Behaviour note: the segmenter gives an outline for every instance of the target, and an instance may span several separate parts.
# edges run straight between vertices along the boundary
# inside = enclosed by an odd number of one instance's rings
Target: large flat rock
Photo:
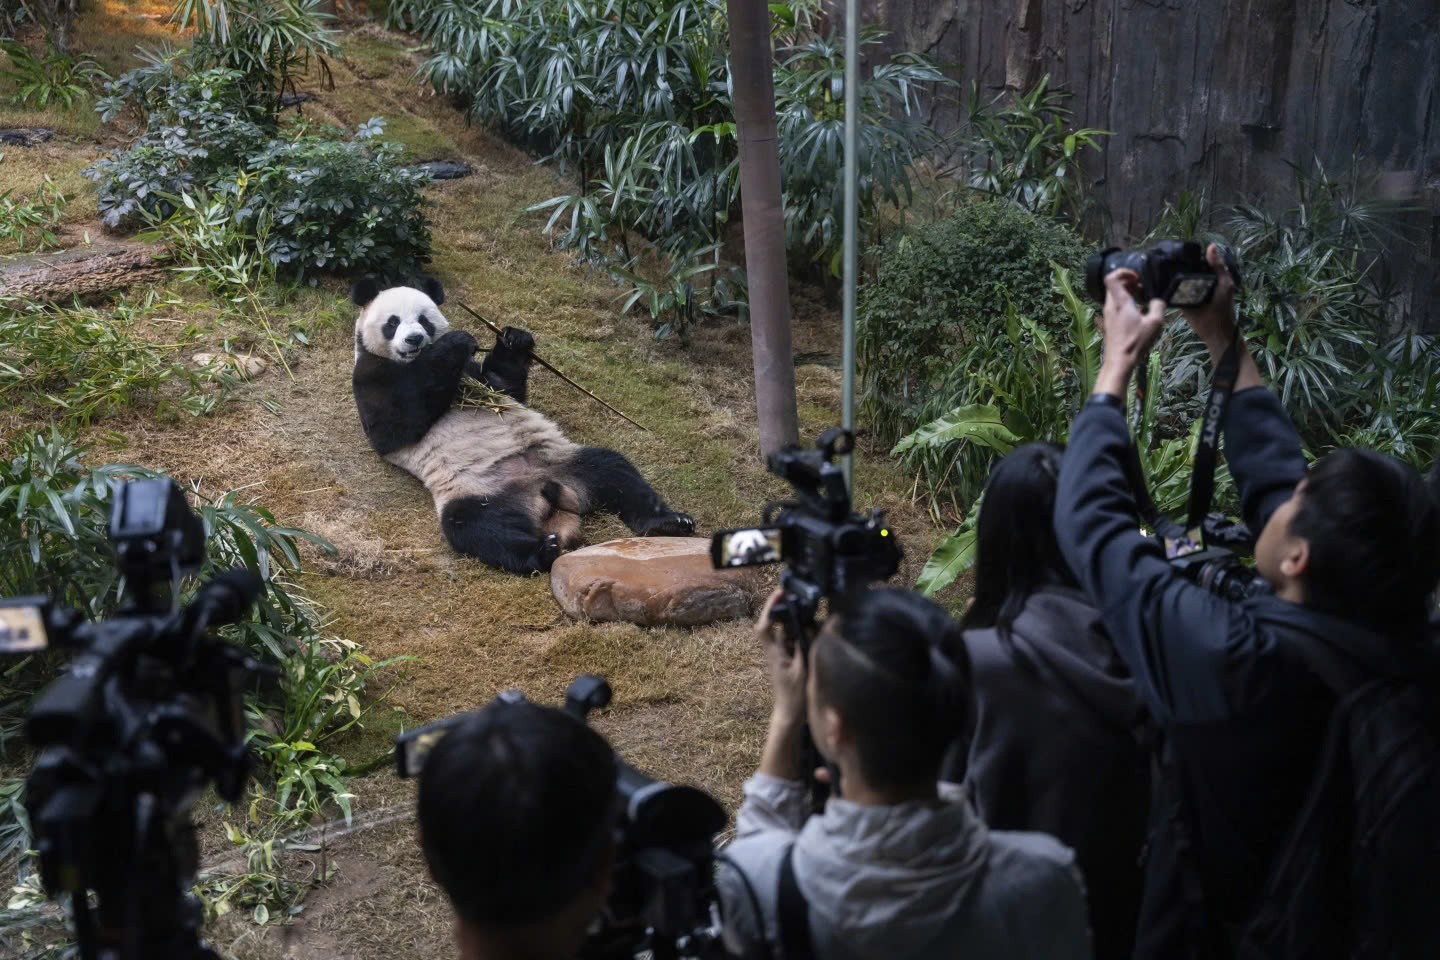
[[[636,538],[617,540],[584,548],[561,556],[551,570],[551,590],[562,609],[571,618],[598,621],[623,621],[648,626],[693,626],[750,616],[758,579],[752,571],[712,569],[708,538]]]

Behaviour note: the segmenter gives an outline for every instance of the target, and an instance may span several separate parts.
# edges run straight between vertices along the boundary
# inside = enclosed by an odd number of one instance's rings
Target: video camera
[[[251,770],[244,729],[243,692],[248,679],[262,669],[239,650],[206,634],[209,627],[240,621],[258,594],[261,581],[246,570],[229,571],[204,584],[186,607],[178,604],[181,577],[198,571],[205,557],[204,528],[173,481],[156,477],[116,485],[108,533],[129,601],[113,620],[86,624],[74,611],[56,610],[44,596],[0,601],[0,653],[30,653],[47,649],[76,651],[66,671],[39,695],[26,721],[26,737],[40,752],[27,783],[26,803],[34,833],[43,883],[51,896],[69,895],[80,956],[86,960],[211,960],[217,956],[198,938],[203,910],[191,893],[199,858],[189,811],[200,791],[212,781],[222,800],[238,801]]]
[[[610,896],[598,923],[579,953],[582,960],[618,960],[646,954],[656,959],[722,957],[718,896],[714,886],[714,837],[725,827],[728,817],[718,802],[697,787],[659,782],[616,757],[619,816],[616,859]],[[402,778],[418,778],[430,750],[468,715],[461,713],[409,731],[396,738],[397,773]],[[584,722],[593,709],[608,707],[613,692],[607,681],[596,675],[581,675],[566,689],[565,710]],[[501,701],[518,703],[526,698],[517,690],[501,692]]]
[[[886,580],[898,571],[903,551],[879,509],[863,515],[854,512],[843,472],[834,460],[853,451],[853,434],[838,427],[823,432],[814,451],[790,446],[768,457],[768,471],[788,481],[797,499],[767,504],[762,513],[762,526],[716,532],[712,540],[712,563],[720,569],[785,562],[780,582],[784,597],[772,614],[784,626],[788,642],[807,654],[821,599],[828,599],[833,609],[870,584]]]
[[[897,572],[904,552],[879,509],[863,514],[854,512],[844,475],[834,458],[853,452],[853,435],[840,427],[822,432],[814,451],[790,446],[768,457],[768,471],[792,484],[795,500],[767,503],[762,513],[762,527],[719,531],[712,538],[712,564],[721,569],[785,562],[779,581],[784,596],[772,609],[772,616],[784,629],[787,644],[807,659],[821,600],[827,601],[830,612],[843,611],[846,602],[873,583],[884,581]],[[839,770],[831,766],[828,783],[811,780],[811,801],[814,811],[821,810],[829,794],[840,790]],[[801,769],[815,770],[823,761],[807,729],[802,738]]]

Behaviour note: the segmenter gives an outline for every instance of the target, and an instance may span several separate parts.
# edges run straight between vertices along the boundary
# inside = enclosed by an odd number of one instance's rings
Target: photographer
[[[599,733],[563,711],[526,702],[495,701],[445,735],[429,753],[420,776],[418,810],[421,844],[432,875],[448,896],[457,914],[457,939],[461,960],[568,960],[576,955],[607,897],[615,854],[617,766],[613,753]]]
[[[942,775],[944,792],[964,790],[989,828],[1046,832],[1074,849],[1087,889],[1097,958],[1128,958],[1132,949],[1141,890],[1140,856],[1148,806],[1148,756],[1137,735],[1143,714],[1129,672],[1106,635],[1099,613],[1084,596],[1061,555],[1052,518],[1063,448],[1053,443],[1030,443],[1013,450],[995,466],[987,482],[977,528],[976,579],[973,601],[961,621],[972,670],[976,705],[975,731],[968,744],[956,743]]]
[[[787,646],[771,614],[778,592],[758,621],[774,688],[773,714],[760,768],[745,785],[735,841],[727,850],[719,876],[728,945],[738,957],[772,957],[777,946],[786,960],[886,957],[1079,958],[1091,956],[1083,891],[1070,852],[1049,836],[989,832],[967,803],[947,803],[937,796],[937,780],[945,753],[966,722],[970,683],[956,624],[938,606],[911,592],[880,588],[853,596],[842,616],[832,615],[809,647],[809,660]],[[810,770],[801,769],[799,745],[807,722],[816,747],[839,777],[840,796],[830,797],[823,813],[808,818]]]
[[[1419,765],[1366,799],[1361,775],[1330,777],[1333,769],[1377,763],[1381,746],[1401,757],[1433,755],[1433,741],[1412,723],[1402,744],[1390,740],[1401,728],[1384,716],[1372,751],[1327,734],[1332,718],[1352,723],[1353,692],[1378,679],[1393,683],[1384,696],[1393,704],[1413,702],[1413,680],[1429,669],[1425,629],[1429,597],[1440,574],[1440,518],[1423,481],[1412,469],[1376,453],[1348,450],[1332,453],[1307,472],[1298,436],[1276,397],[1262,387],[1258,369],[1237,329],[1232,280],[1216,247],[1207,256],[1220,281],[1210,303],[1183,313],[1216,362],[1233,347],[1241,360],[1224,426],[1225,450],[1247,525],[1260,532],[1255,561],[1274,594],[1228,601],[1175,572],[1160,542],[1136,530],[1136,503],[1123,466],[1131,443],[1122,406],[1127,382],[1161,333],[1165,303],[1154,299],[1143,314],[1133,298],[1137,274],[1119,269],[1105,276],[1104,357],[1093,395],[1072,426],[1054,514],[1060,546],[1108,629],[1163,737],[1136,956],[1143,957],[1228,956],[1440,956],[1440,930],[1432,904],[1439,834],[1411,786],[1435,782],[1434,764]],[[1312,798],[1312,783],[1331,785]],[[1370,819],[1384,807],[1386,822]]]

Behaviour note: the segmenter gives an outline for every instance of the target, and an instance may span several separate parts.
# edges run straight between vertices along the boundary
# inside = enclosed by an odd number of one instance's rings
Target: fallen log
[[[51,253],[0,259],[0,296],[23,298],[38,301],[59,301],[105,293],[158,277],[162,272],[163,248],[138,245],[93,245]]]

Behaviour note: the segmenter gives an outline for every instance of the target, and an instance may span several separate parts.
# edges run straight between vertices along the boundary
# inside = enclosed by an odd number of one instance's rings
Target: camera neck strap
[[[1184,528],[1159,510],[1150,493],[1136,440],[1132,442],[1123,466],[1136,501],[1137,514],[1142,521],[1169,543],[1167,552],[1173,554],[1190,552],[1179,547],[1197,548],[1203,541],[1203,522],[1212,505],[1220,437],[1225,415],[1238,378],[1242,340],[1241,325],[1237,322],[1231,341],[1215,368],[1203,413],[1200,434],[1195,452],[1186,522]],[[1136,376],[1136,400],[1135,423],[1138,428],[1144,407],[1149,375],[1149,357],[1141,360]]]
[[[816,956],[809,920],[809,905],[797,883],[793,864],[794,842],[784,852],[781,864],[778,884],[777,913],[782,960],[815,960]]]

